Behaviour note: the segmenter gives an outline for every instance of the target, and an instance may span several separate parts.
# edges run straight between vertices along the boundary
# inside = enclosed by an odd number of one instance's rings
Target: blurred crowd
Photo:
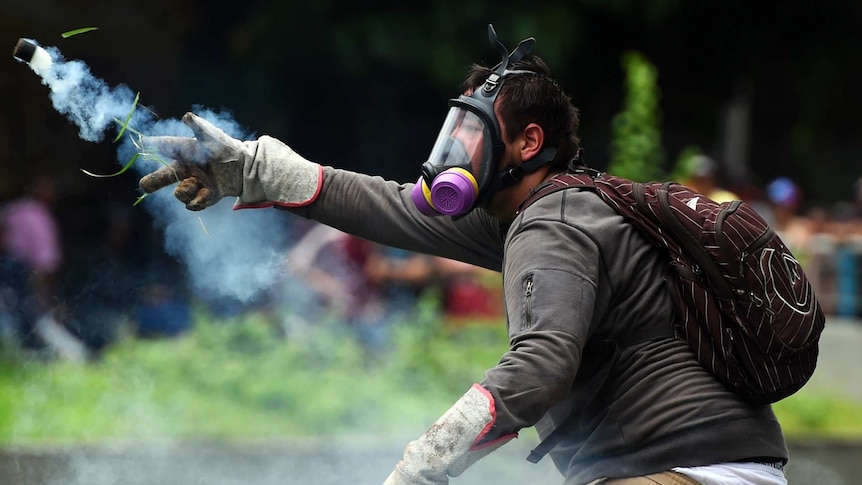
[[[126,335],[145,337],[177,336],[190,329],[191,319],[188,292],[184,289],[182,270],[176,262],[162,253],[149,250],[139,216],[129,204],[105,203],[77,207],[75,201],[64,199],[59,188],[60,180],[52,174],[38,172],[18,195],[0,204],[0,337],[3,351],[24,352],[31,356],[86,362],[98,357],[107,346]]]
[[[453,325],[462,322],[499,322],[502,317],[501,292],[495,272],[452,261],[380,246],[325,226],[285,216],[285,224],[296,224],[297,241],[284,250],[284,280],[273,282],[272,290],[251,301],[242,302],[227,298],[213,300],[193,293],[183,266],[163,251],[161,236],[146,220],[147,214],[128,203],[89,203],[81,205],[63,199],[57,178],[48,174],[36,174],[17,196],[0,202],[0,352],[22,352],[34,357],[82,362],[96,360],[109,345],[123,338],[171,338],[183,335],[192,328],[196,311],[218,321],[253,312],[263,312],[280,326],[310,325],[319,319],[339,320],[369,349],[378,350],[387,343],[393,324],[410,318],[423,294],[433,292],[442,324]],[[304,301],[303,308],[286,309],[277,300],[290,290],[292,301]],[[286,310],[294,315],[272,315]]]
[[[846,196],[837,203],[823,205],[807,201],[798,183],[789,177],[778,176],[763,186],[739,184],[726,188],[725,177],[720,165],[709,156],[700,155],[690,158],[687,178],[682,181],[719,202],[740,199],[752,205],[776,231],[805,270],[825,313],[830,316],[852,318],[862,317],[862,235],[862,178],[854,182],[848,182],[844,190]]]
[[[313,222],[303,222],[308,225],[299,240],[288,252],[286,261],[289,273],[296,276],[312,293],[315,306],[325,312],[335,311],[338,317],[354,330],[363,344],[370,348],[380,349],[386,344],[393,324],[410,320],[420,298],[429,291],[436,292],[441,325],[456,325],[464,323],[499,323],[503,316],[502,292],[499,275],[495,272],[453,260],[420,254],[380,245]]]
[[[772,181],[766,188],[766,196],[769,203],[766,209],[769,220],[805,270],[814,288],[823,309],[827,315],[850,318],[862,317],[862,243],[862,195],[858,181],[852,185],[853,198],[829,207],[818,205],[803,206],[803,195],[797,184],[789,178],[781,177]]]
[[[102,203],[72,210],[59,193],[56,177],[40,173],[15,197],[0,202],[0,338],[3,350],[81,362],[94,360],[113,343],[124,338],[168,338],[181,336],[192,328],[195,312],[206,312],[209,318],[224,319],[250,312],[283,313],[278,301],[288,290],[293,296],[304,292],[306,305],[291,315],[275,315],[278,325],[310,325],[323,318],[341,322],[366,348],[376,352],[387,345],[394,325],[414,319],[419,301],[430,295],[441,324],[454,327],[466,324],[501,323],[505,318],[499,274],[455,261],[377,245],[319,224],[285,215],[285,224],[295,224],[296,241],[284,250],[285,281],[274,282],[273,291],[252,302],[203,300],[191,291],[182,265],[163,252],[160,237],[147,223],[146,214],[127,203]],[[806,270],[825,312],[831,316],[854,318],[862,316],[862,186],[858,183],[848,188],[848,199],[828,207],[807,202],[797,182],[781,176],[762,186],[736,185],[725,187],[721,180],[719,164],[707,156],[694,157],[682,181],[717,201],[741,199],[753,205],[770,222]]]

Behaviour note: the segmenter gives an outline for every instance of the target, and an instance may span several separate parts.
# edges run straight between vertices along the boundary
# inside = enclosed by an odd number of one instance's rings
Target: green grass
[[[302,334],[288,338],[278,337],[271,323],[258,315],[238,321],[218,322],[198,321],[192,333],[176,340],[126,340],[114,345],[100,361],[84,365],[8,359],[0,364],[0,444],[51,441],[85,442],[118,439],[212,439],[342,435],[366,433],[396,435],[407,429],[414,430],[434,420],[499,358],[506,341],[504,329],[477,328],[452,336],[428,323],[401,325],[394,335],[394,348],[384,354],[363,349],[339,324],[322,321]]]
[[[829,394],[820,394],[804,388],[795,394],[777,403],[773,407],[785,433],[790,438],[808,438],[850,440],[857,440],[862,441],[862,403],[842,396]]]
[[[390,350],[373,353],[361,347],[337,322],[319,322],[299,335],[280,337],[269,320],[256,314],[238,321],[214,322],[201,318],[191,333],[179,339],[161,340],[126,339],[113,346],[100,361],[85,365],[6,358],[0,361],[0,445],[117,440],[217,440],[361,435],[401,437],[421,430],[447,409],[472,383],[481,380],[484,370],[494,365],[507,347],[504,325],[467,326],[454,333],[438,325],[435,312],[421,308],[408,324],[398,325]],[[774,406],[787,436],[852,439],[862,437],[862,404],[839,397],[816,394],[805,389]]]

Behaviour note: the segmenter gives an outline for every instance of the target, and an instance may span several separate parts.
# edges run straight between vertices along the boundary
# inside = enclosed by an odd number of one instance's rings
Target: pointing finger
[[[186,112],[183,117],[182,120],[193,132],[195,136],[200,142],[204,142],[208,140],[216,140],[224,138],[226,135],[223,131],[207,120],[198,116],[190,112]]]
[[[172,184],[189,176],[189,172],[187,167],[177,162],[173,162],[168,166],[164,166],[140,179],[139,185],[144,192],[150,193]]]
[[[157,153],[167,158],[178,160],[185,162],[194,162],[199,160],[199,144],[194,138],[188,137],[166,136],[148,136],[142,138],[141,145],[142,151],[148,153]]]

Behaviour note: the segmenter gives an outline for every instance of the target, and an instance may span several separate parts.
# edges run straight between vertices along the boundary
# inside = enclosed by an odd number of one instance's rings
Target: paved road
[[[858,400],[862,401],[862,321],[845,319],[832,318],[827,321],[827,325],[821,338],[820,351],[817,368],[807,387],[849,397]]]
[[[78,445],[52,449],[0,451],[0,485],[380,485],[400,456],[401,445],[377,443],[372,440],[366,443],[341,444],[297,441],[240,445],[229,445],[167,443],[156,446],[136,446],[90,447]],[[524,460],[529,444],[525,439],[523,443],[511,443],[483,460],[452,481],[451,485],[503,485],[538,484],[561,485],[562,479],[549,460],[533,465]],[[803,447],[791,445],[793,460],[786,471],[790,485],[853,485],[860,483],[856,470],[862,447],[826,445]]]

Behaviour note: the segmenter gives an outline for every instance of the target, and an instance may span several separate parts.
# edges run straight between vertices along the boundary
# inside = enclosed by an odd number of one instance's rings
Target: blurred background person
[[[173,338],[181,336],[188,332],[192,327],[192,318],[190,306],[186,300],[179,295],[171,285],[157,282],[153,282],[142,288],[139,303],[135,309],[133,323],[136,336],[142,338]]]
[[[87,348],[64,326],[67,310],[57,297],[57,280],[63,261],[63,250],[59,225],[56,219],[53,206],[57,198],[56,178],[50,173],[38,172],[25,187],[21,195],[5,204],[1,212],[5,227],[3,236],[5,249],[9,256],[23,264],[27,271],[27,277],[32,297],[28,299],[28,312],[32,312],[34,319],[26,318],[23,324],[28,327],[32,324],[33,328],[24,328],[25,344],[31,348],[42,350],[52,356],[75,362],[83,362],[89,358]]]
[[[490,270],[455,260],[437,257],[434,262],[441,293],[443,314],[447,324],[456,324],[479,323],[498,324],[504,318],[503,309],[502,288],[498,274]]]
[[[423,292],[434,285],[435,265],[434,258],[426,255],[372,243],[369,253],[364,265],[365,272],[370,282],[378,288],[386,302],[386,307],[390,320],[399,321],[409,318],[410,314],[416,310],[416,305]]]
[[[384,347],[389,337],[391,316],[387,307],[385,285],[404,279],[403,271],[395,272],[405,266],[391,264],[383,258],[382,248],[371,242],[320,224],[312,224],[287,255],[287,270],[300,278],[306,287],[309,305],[292,311],[298,311],[307,324],[313,325],[315,320],[325,319],[334,316],[344,321],[346,326],[367,349],[374,351]],[[420,278],[424,277],[412,275],[408,278]]]
[[[700,193],[719,203],[739,199],[738,195],[724,188],[719,164],[712,158],[703,154],[698,154],[689,158],[684,164],[684,173],[682,183],[694,189]]]
[[[802,202],[802,194],[798,185],[788,177],[778,177],[770,182],[767,186],[766,191],[774,219],[774,226],[786,243],[800,246],[804,246],[805,238],[810,234],[810,224],[800,213]]]
[[[55,286],[57,274],[62,262],[62,245],[59,227],[53,211],[53,205],[57,196],[55,178],[48,174],[38,173],[26,186],[23,194],[18,198],[8,202],[2,210],[5,221],[5,245],[8,252],[23,263],[31,271],[34,286],[39,305],[46,311],[52,308],[56,301]]]
[[[35,295],[29,270],[25,264],[13,254],[8,251],[5,236],[5,220],[0,212],[0,330],[5,346],[14,350],[23,349],[39,350],[44,348],[45,344],[36,332],[36,320],[38,316],[34,299]]]

